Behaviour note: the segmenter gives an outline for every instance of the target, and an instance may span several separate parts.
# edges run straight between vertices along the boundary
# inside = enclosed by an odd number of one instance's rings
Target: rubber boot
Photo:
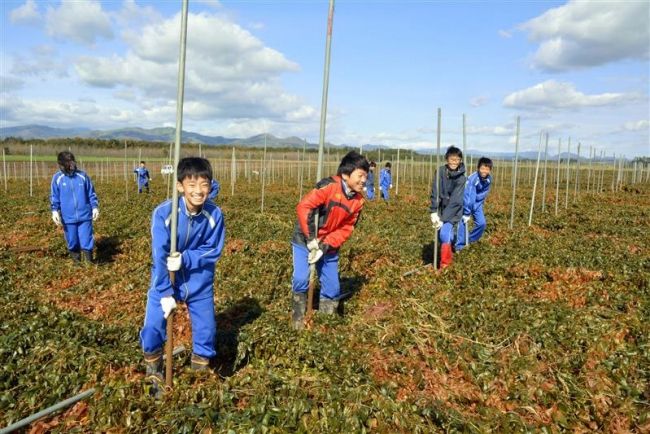
[[[443,269],[451,265],[453,261],[453,255],[451,243],[443,243],[441,246],[441,253],[440,268]]]
[[[295,293],[295,291],[292,295],[292,325],[295,330],[302,330],[304,327],[304,316],[307,304],[307,293]]]
[[[81,256],[79,251],[69,251],[69,254],[72,259],[74,262],[79,263],[81,259]]]
[[[92,251],[88,250],[83,250],[81,251],[83,258],[83,260],[89,264],[93,262],[92,257]]]
[[[163,364],[162,355],[162,349],[156,352],[144,354],[146,369],[146,377],[151,383],[150,395],[157,399],[161,399],[163,394],[164,386]]]
[[[339,302],[336,300],[324,298],[319,298],[319,312],[323,314],[332,315],[337,312]]]
[[[194,354],[192,354],[191,362],[191,366],[192,370],[199,372],[206,371],[209,369],[210,359]]]

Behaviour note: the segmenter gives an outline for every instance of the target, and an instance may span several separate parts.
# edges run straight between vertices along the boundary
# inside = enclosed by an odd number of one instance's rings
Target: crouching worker
[[[99,217],[99,204],[92,181],[86,173],[77,169],[75,158],[71,152],[63,151],[58,154],[57,159],[60,170],[53,175],[50,196],[52,219],[57,226],[62,226],[69,253],[75,262],[80,262],[83,253],[83,259],[89,263],[92,262],[92,252],[94,247],[93,228],[93,221]]]
[[[456,244],[456,250],[459,251],[463,249],[466,244],[477,242],[481,237],[486,227],[486,220],[483,209],[484,202],[489,193],[492,182],[491,173],[493,164],[491,159],[483,157],[479,159],[477,166],[477,171],[468,177],[464,190],[464,196],[463,215],[462,220],[459,225],[458,236],[458,240]],[[474,226],[472,230],[469,234],[469,241],[466,241],[466,227],[469,223],[471,217],[474,221]]]
[[[297,206],[297,222],[292,240],[293,253],[292,304],[293,309],[292,324],[295,329],[302,329],[306,306],[311,264],[315,264],[320,281],[320,292],[319,311],[326,314],[333,314],[337,311],[340,294],[340,288],[338,272],[339,248],[351,235],[358,220],[364,201],[361,194],[367,179],[369,164],[365,157],[355,151],[351,151],[343,157],[336,175],[321,180],[311,192],[304,196]],[[318,227],[315,227],[314,214],[318,213]]]
[[[452,245],[455,241],[454,232],[454,226],[460,221],[463,214],[463,195],[465,183],[465,168],[462,162],[462,152],[458,147],[450,146],[447,150],[445,156],[446,164],[440,167],[432,186],[430,217],[434,228],[439,229],[438,233],[441,246],[440,251],[440,268],[445,268],[452,264],[453,256]]]
[[[158,395],[163,379],[163,365],[162,361],[163,347],[166,340],[166,324],[168,316],[176,306],[177,300],[187,304],[191,322],[193,345],[192,368],[198,370],[207,369],[211,358],[216,355],[215,346],[216,329],[213,286],[215,265],[222,252],[225,236],[224,221],[221,210],[208,199],[212,177],[212,169],[207,159],[193,157],[181,159],[177,169],[178,209],[176,253],[170,256],[172,199],[165,201],[153,211],[151,227],[153,263],[151,273],[151,284],[148,292],[144,325],[140,333],[140,339],[145,358],[147,375],[154,383],[153,392]],[[175,272],[174,283],[170,279],[170,272]]]

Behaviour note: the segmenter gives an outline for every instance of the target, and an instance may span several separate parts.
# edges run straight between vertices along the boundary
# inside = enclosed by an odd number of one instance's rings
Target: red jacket
[[[314,211],[319,211],[318,238],[321,243],[326,245],[325,250],[337,250],[350,237],[357,222],[365,201],[360,194],[353,192],[347,196],[343,187],[343,179],[339,176],[333,176],[322,180],[317,184],[316,188],[303,197],[296,207],[298,219],[292,241],[300,245],[306,245],[308,241],[314,238],[315,231],[314,222]]]

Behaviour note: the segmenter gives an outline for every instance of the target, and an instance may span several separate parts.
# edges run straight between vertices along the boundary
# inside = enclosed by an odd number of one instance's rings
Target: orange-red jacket
[[[315,210],[319,213],[318,236],[320,243],[325,245],[326,251],[339,249],[344,242],[350,237],[357,222],[364,203],[364,200],[361,195],[352,191],[348,197],[345,192],[342,178],[338,176],[333,176],[322,180],[317,184],[316,188],[303,197],[296,208],[298,218],[292,242],[302,245],[306,245],[308,241],[315,237],[314,216]]]

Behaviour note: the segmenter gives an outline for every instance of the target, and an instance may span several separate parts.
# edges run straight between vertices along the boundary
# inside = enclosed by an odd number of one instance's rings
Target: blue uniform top
[[[369,171],[367,175],[367,179],[365,184],[365,188],[374,190],[374,173],[373,171]]]
[[[212,179],[211,184],[211,188],[208,197],[208,199],[214,201],[219,193],[220,191],[220,186],[219,182],[214,179]]]
[[[84,172],[76,169],[70,176],[61,171],[56,172],[53,176],[51,184],[50,202],[52,211],[59,211],[63,222],[66,223],[78,223],[84,221],[92,220],[92,209],[99,207],[98,201],[93,184],[88,175]]]
[[[380,178],[379,185],[381,188],[388,189],[392,183],[392,177],[391,173],[387,168],[383,168],[380,173]]]
[[[132,172],[137,173],[138,179],[138,184],[147,184],[150,178],[149,172],[147,168],[141,167],[136,168]]]
[[[175,294],[178,299],[184,301],[191,299],[196,300],[213,297],[213,286],[215,265],[222,253],[225,237],[225,226],[221,209],[211,202],[206,201],[201,211],[192,216],[187,209],[184,198],[180,196],[177,229],[177,251],[181,253],[182,263],[180,270],[175,273],[175,282],[172,288],[166,261],[170,253],[171,227],[171,200],[167,200],[158,206],[153,212],[151,229],[152,239],[152,256],[153,260],[150,291],[158,291],[161,297],[168,296]]]
[[[469,216],[483,204],[490,191],[492,179],[490,174],[485,179],[481,178],[478,172],[475,172],[469,176],[466,182],[464,190],[463,211],[464,215]]]

